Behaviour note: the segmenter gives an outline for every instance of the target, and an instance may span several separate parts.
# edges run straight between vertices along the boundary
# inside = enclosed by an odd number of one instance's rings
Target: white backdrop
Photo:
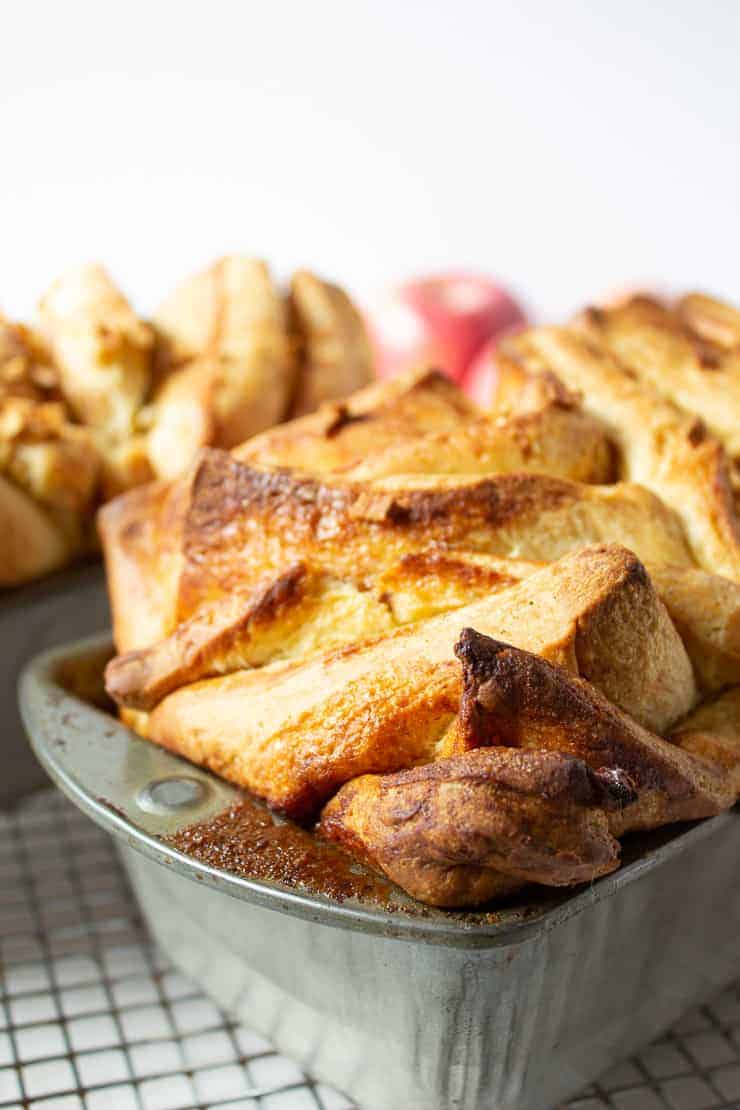
[[[740,4],[732,0],[620,0],[522,0],[509,4],[469,0],[223,0],[105,3],[77,0],[0,3],[0,306],[27,314],[46,284],[66,265],[88,258],[104,259],[146,312],[173,281],[218,253],[235,248],[265,254],[280,272],[305,263],[347,281],[363,297],[399,275],[432,267],[469,266],[493,271],[522,291],[544,313],[560,313],[587,298],[638,279],[702,287],[740,300]]]

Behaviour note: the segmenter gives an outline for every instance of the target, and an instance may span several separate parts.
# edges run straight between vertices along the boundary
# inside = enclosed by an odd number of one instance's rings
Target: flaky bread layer
[[[154,644],[166,638],[175,626],[178,585],[182,562],[180,545],[183,521],[189,490],[187,479],[177,483],[154,482],[123,494],[107,504],[99,511],[97,521],[104,556],[113,623],[114,642],[119,650],[133,650]]]
[[[695,335],[721,349],[736,351],[740,350],[740,309],[701,293],[689,293],[680,298],[675,307],[679,317],[691,330]]]
[[[522,560],[551,561],[582,545],[597,542],[622,542],[651,563],[692,564],[677,518],[646,490],[628,485],[586,486],[540,475],[506,475],[485,479],[446,478],[425,482],[426,476],[418,475],[379,485],[330,483],[298,475],[247,466],[214,449],[204,452],[192,472],[167,494],[162,486],[132,491],[103,508],[99,520],[111,591],[117,649],[121,652],[155,645],[205,606],[247,594],[300,561],[317,571],[364,587],[422,552],[454,556],[456,551]],[[180,546],[178,559],[169,559],[174,544]],[[149,580],[156,579],[164,589],[153,590]]]
[[[538,411],[494,419],[485,418],[469,423],[463,430],[451,432],[429,432],[416,441],[407,437],[381,451],[376,452],[344,473],[344,477],[354,481],[374,481],[395,475],[430,474],[490,475],[517,472],[539,473],[586,483],[609,483],[615,476],[613,449],[603,428],[591,417],[579,410],[554,404]]]
[[[288,659],[304,659],[338,646],[389,633],[398,625],[387,603],[375,593],[324,575],[310,575],[304,565],[297,564],[253,590],[247,597],[236,595],[213,606],[205,606],[190,619],[179,624],[171,636],[147,649],[135,650],[115,657],[106,667],[106,690],[117,703],[141,710],[151,710],[167,694],[200,679]]]
[[[459,548],[510,558],[543,561],[554,560],[587,543],[618,541],[650,561],[692,565],[677,518],[648,492],[634,486],[589,486],[535,474],[505,474],[489,478],[402,476],[373,485],[325,481],[279,471],[265,471],[244,465],[224,453],[210,450],[202,455],[192,480],[182,533],[183,570],[179,585],[178,620],[188,618],[203,602],[212,602],[238,588],[250,588],[271,572],[301,561],[326,572],[361,582],[398,563],[405,555],[434,547]]]
[[[409,555],[361,589],[349,580],[311,572],[303,563],[270,577],[246,596],[238,592],[212,605],[203,606],[168,637],[153,645],[114,657],[106,671],[108,693],[120,704],[150,711],[167,693],[200,679],[286,659],[298,659],[343,644],[358,642],[466,605],[504,590],[543,568],[541,564],[458,551],[446,552],[433,549]],[[708,695],[740,680],[740,585],[693,568],[648,566],[649,575],[685,646],[700,690]]]
[[[370,383],[373,378],[373,354],[362,316],[344,290],[303,269],[293,275],[288,296],[288,315],[298,363],[295,387],[290,405],[290,415],[295,417],[315,411],[321,403],[347,397]]]
[[[645,485],[679,514],[695,562],[704,569],[740,582],[740,527],[735,513],[729,462],[721,443],[709,435],[704,426],[622,366],[611,354],[576,331],[561,328],[534,328],[504,343],[499,354],[498,402],[509,412],[531,375],[554,373],[571,389],[581,393],[585,409],[602,420],[620,450],[623,478]]]
[[[699,706],[669,734],[669,739],[673,744],[720,767],[725,769],[737,797],[740,797],[740,687],[735,686]]]
[[[161,478],[173,473],[174,462],[168,448],[185,461],[192,448],[186,433],[193,429],[201,438],[207,428],[209,440],[229,448],[279,422],[286,414],[296,374],[283,300],[264,261],[235,255],[226,256],[182,284],[156,313],[154,320],[160,339],[160,385],[153,398],[152,460]]]
[[[680,405],[686,412],[701,417],[714,436],[723,442],[732,457],[740,457],[740,335],[733,332],[740,315],[731,307],[695,294],[689,295],[674,308],[648,296],[636,296],[610,307],[588,309],[577,318],[575,326],[617,358],[620,363],[661,395]]]
[[[238,446],[233,453],[239,460],[266,467],[284,467],[316,474],[346,471],[362,462],[371,454],[392,447],[406,436],[415,442],[426,434],[460,431],[471,421],[480,418],[480,412],[450,380],[438,371],[423,369],[386,381],[373,383],[341,402],[324,404],[317,411],[265,432]]]
[[[622,547],[581,549],[516,586],[449,614],[400,629],[388,636],[321,655],[305,662],[278,663],[192,684],[165,697],[148,719],[147,734],[151,739],[254,791],[275,806],[297,816],[306,816],[347,779],[364,772],[393,770],[433,759],[438,744],[457,712],[461,691],[461,675],[452,648],[462,626],[471,625],[548,657],[593,680],[635,716],[660,731],[689,711],[697,699],[690,663],[641,563]]]
[[[601,424],[583,412],[565,391],[540,395],[528,412],[493,420],[462,399],[456,387],[434,371],[411,373],[401,380],[370,387],[341,404],[326,405],[311,417],[295,420],[236,448],[236,457],[259,466],[293,468],[312,475],[334,473],[358,482],[400,474],[493,474],[527,470],[592,483],[612,481],[614,469],[613,449]]]
[[[120,654],[110,661],[106,673],[107,692],[120,704],[150,711],[167,693],[203,678],[287,659],[299,659],[344,644],[366,640],[404,625],[432,617],[506,589],[538,570],[542,565],[466,553],[431,550],[412,554],[360,587],[354,581],[311,570],[300,562],[270,577],[246,594],[239,591],[212,604],[201,606],[165,639],[147,647]]]
[[[147,451],[155,475],[162,480],[173,480],[186,471],[202,448],[215,441],[217,431],[214,410],[214,393],[217,386],[216,365],[210,360],[201,358],[170,374],[159,387],[152,407],[151,426],[147,435]]]
[[[649,563],[648,568],[651,578],[677,629],[692,662],[698,683],[703,692],[712,693],[728,685],[740,683],[740,583],[698,569]]]
[[[39,305],[39,322],[42,334],[48,344],[59,372],[61,388],[73,412],[82,422],[98,429],[114,439],[124,438],[131,434],[135,415],[145,398],[150,385],[154,338],[152,330],[136,316],[128,302],[100,265],[85,265],[64,274],[47,292]]]

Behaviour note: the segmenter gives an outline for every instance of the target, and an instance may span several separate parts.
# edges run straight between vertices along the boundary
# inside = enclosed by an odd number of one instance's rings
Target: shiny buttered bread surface
[[[344,291],[306,271],[295,273],[287,291],[278,288],[264,262],[236,255],[225,257],[181,285],[149,321],[141,320],[105,270],[96,264],[79,267],[60,278],[42,298],[33,329],[0,318],[0,527],[7,538],[0,548],[0,588],[13,586],[48,573],[95,549],[94,515],[99,504],[122,491],[158,478],[170,480],[186,469],[202,447],[212,444],[229,448],[282,421],[355,391],[372,379],[372,356],[361,316]]]
[[[740,409],[740,316],[728,306],[694,295],[668,306],[644,297],[582,314],[567,328],[533,328],[502,344],[494,411],[481,412],[439,372],[423,371],[367,388],[225,450],[205,448],[182,476],[131,490],[105,506],[100,515],[118,653],[107,668],[106,683],[125,720],[142,735],[239,785],[358,856],[423,902],[444,907],[475,907],[532,883],[563,886],[587,882],[618,867],[622,834],[719,813],[734,804],[740,790],[740,543],[735,499]],[[181,332],[170,357],[183,359],[203,336]],[[179,313],[169,308],[157,326],[172,329]],[[195,301],[216,293],[191,287]]]

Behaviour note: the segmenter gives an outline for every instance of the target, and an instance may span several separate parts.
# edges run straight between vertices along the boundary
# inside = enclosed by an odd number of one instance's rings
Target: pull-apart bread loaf
[[[529,884],[568,885],[591,880],[619,866],[619,837],[627,832],[712,815],[733,804],[740,787],[740,575],[733,572],[733,500],[707,478],[710,456],[720,475],[728,466],[723,446],[707,432],[688,434],[683,410],[575,328],[554,334],[555,356],[538,329],[507,345],[496,412],[484,415],[441,375],[426,371],[374,386],[249,440],[232,451],[204,449],[183,477],[131,491],[107,505],[99,517],[113,606],[117,655],[106,669],[107,688],[127,721],[147,738],[229,779],[357,854],[424,902],[442,906],[471,907]],[[627,428],[640,421],[641,448],[634,451]],[[699,447],[704,466],[688,465]]]
[[[77,266],[54,283],[40,302],[36,331],[0,318],[0,519],[12,534],[0,556],[0,587],[19,584],[54,569],[87,552],[94,543],[94,514],[100,502],[158,477],[170,480],[184,471],[205,444],[229,447],[323,401],[337,400],[372,380],[372,359],[361,316],[344,291],[305,271],[296,274],[288,291],[278,289],[263,261],[230,255],[183,284],[159,311],[152,324],[143,321],[101,265]]]
[[[159,338],[158,367],[161,384],[154,394],[150,444],[154,468],[160,477],[169,478],[181,472],[200,447],[211,443],[230,448],[295,414],[310,412],[323,402],[342,398],[370,382],[372,375],[372,354],[360,314],[343,290],[303,270],[295,275],[286,298],[276,286],[264,261],[229,255],[182,284],[156,313],[154,322]]]

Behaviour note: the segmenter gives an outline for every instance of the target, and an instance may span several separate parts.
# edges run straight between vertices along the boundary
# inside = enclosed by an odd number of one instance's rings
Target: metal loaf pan
[[[61,572],[35,583],[12,590],[0,591],[0,754],[3,769],[0,775],[0,808],[5,807],[48,780],[28,746],[18,710],[17,683],[23,665],[42,650],[70,640],[101,631],[111,625],[103,572],[100,564],[87,563]]]
[[[139,739],[105,713],[66,693],[59,681],[60,670],[75,665],[101,666],[108,648],[99,641],[46,653],[27,667],[21,683],[21,709],[38,758],[72,800],[118,839],[133,885],[153,933],[169,956],[224,1008],[254,1028],[317,1077],[341,1089],[370,1110],[546,1110],[660,1032],[684,1011],[740,972],[740,868],[740,816],[736,810],[707,821],[626,842],[623,869],[587,888],[554,896],[538,894],[495,915],[389,912],[372,905],[343,903],[214,870],[173,850],[158,837],[222,810],[239,792],[216,778]]]

